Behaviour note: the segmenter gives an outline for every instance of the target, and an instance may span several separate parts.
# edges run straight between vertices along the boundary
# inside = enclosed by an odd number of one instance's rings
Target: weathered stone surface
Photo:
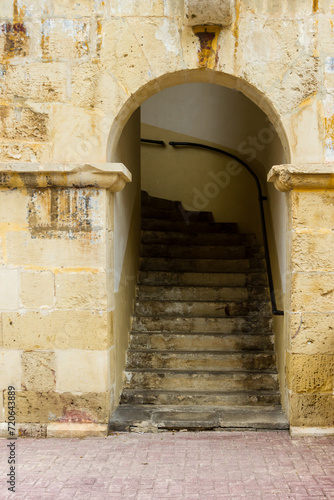
[[[332,271],[334,268],[334,252],[330,250],[334,248],[334,234],[329,230],[325,232],[310,233],[306,231],[305,232],[295,233],[292,236],[292,247],[291,254],[292,264],[295,271]]]
[[[56,303],[58,308],[69,309],[74,309],[78,310],[82,309],[99,310],[105,310],[107,307],[107,275],[103,273],[90,274],[92,273],[59,273],[56,278]]]
[[[20,105],[16,107],[10,106],[0,105],[0,118],[1,122],[0,135],[0,139],[3,139],[12,141],[23,141],[21,140],[39,142],[48,140],[49,136],[48,127],[49,115],[43,110],[39,110],[34,107],[24,107]]]
[[[109,388],[108,383],[110,367],[108,361],[109,354],[108,351],[74,350],[57,351],[57,391],[66,392],[106,392]]]
[[[115,79],[111,74],[104,69],[98,58],[91,61],[73,65],[72,70],[71,88],[72,102],[76,105],[90,109],[94,108],[103,110],[106,113],[116,114],[126,100],[127,95],[124,89]],[[111,92],[113,96],[112,101],[110,97]],[[82,74],[86,76],[82,80]]]
[[[19,389],[21,385],[21,354],[19,351],[9,350],[0,350],[0,390],[6,390],[10,385],[16,388],[14,389]]]
[[[334,273],[295,273],[292,277],[292,282],[291,303],[292,311],[325,312],[334,312]]]
[[[333,411],[334,403],[334,398],[333,394],[292,394],[290,397],[290,426],[306,426],[308,427],[333,426],[334,422],[334,415]]]
[[[82,423],[107,423],[109,407],[110,393],[93,393],[79,394],[48,392],[26,391],[16,391],[17,423],[47,423],[51,422]],[[5,393],[5,409],[7,402],[7,390]]]
[[[334,354],[324,355],[315,355],[293,354],[288,353],[287,358],[288,374],[288,378],[291,388],[294,393],[328,393],[333,394],[334,384]]]
[[[84,423],[67,423],[54,422],[47,424],[47,438],[74,438],[97,437],[103,437],[107,436],[108,428],[108,424]]]
[[[19,305],[19,271],[16,269],[8,269],[2,268],[0,271],[0,281],[1,285],[0,290],[0,310],[13,310],[18,309]]]
[[[6,89],[6,94],[11,97],[15,96],[21,98],[31,99],[37,102],[65,102],[67,99],[67,83],[68,71],[66,63],[56,62],[51,63],[47,62],[31,62],[23,67],[19,65],[14,65],[10,67],[6,73],[5,81]]]
[[[288,326],[291,337],[291,350],[293,353],[316,354],[330,354],[334,352],[334,314],[329,314],[300,313],[296,314],[292,314],[288,316]]]
[[[33,424],[29,423],[27,424],[19,424],[18,427],[18,436],[22,438],[32,438],[36,439],[41,438],[46,438],[47,436],[47,425],[45,424]]]
[[[149,17],[145,23],[145,31],[142,30],[142,18],[129,18],[128,23],[137,39],[141,41],[141,45],[143,52],[150,64],[150,69],[157,77],[166,73],[166,71],[176,71],[181,69],[181,61],[180,57],[182,53],[182,48],[180,32],[180,25],[177,19],[173,19],[154,17]]]
[[[27,226],[27,210],[28,202],[29,198],[27,194],[21,191],[16,190],[12,189],[0,188],[0,224],[3,225],[11,224],[16,225],[23,227]]]
[[[111,15],[132,16],[164,16],[164,0],[134,0],[130,2],[125,2],[121,0],[111,0]]]
[[[200,0],[187,0],[185,3],[185,23],[192,26],[200,25],[213,24],[221,25],[225,27],[230,25],[232,21],[232,17],[233,13],[232,8],[233,4],[232,0],[212,0],[209,6],[204,2]]]
[[[323,191],[294,191],[291,193],[292,213],[292,226],[294,229],[309,228],[315,231],[322,229],[332,229],[334,226],[334,194],[333,190],[325,190]]]
[[[103,40],[100,52],[101,58],[115,77],[128,92],[131,93],[137,90],[139,81],[143,84],[149,81],[149,73],[151,69],[149,62],[144,55],[138,41],[124,18],[113,18],[110,20],[103,22],[102,26]]]
[[[3,339],[4,347],[8,349],[40,350],[57,349],[105,349],[109,347],[111,340],[111,313],[101,313],[85,311],[65,311],[57,310],[52,312],[27,312],[26,314],[14,313],[3,313]]]
[[[106,265],[106,258],[104,246],[104,232],[76,232],[76,239],[70,239],[68,232],[62,231],[62,239],[57,238],[57,236],[46,239],[40,238],[33,238],[29,232],[19,231],[21,232],[12,232],[7,234],[8,263],[12,265],[37,266],[43,266],[55,268],[74,268],[104,269]]]
[[[4,422],[5,415],[4,410],[3,392],[1,389],[0,392],[0,422]]]
[[[74,59],[89,55],[90,31],[90,23],[85,19],[61,19],[43,18],[40,23],[42,60],[48,62],[65,59]]]
[[[20,276],[20,297],[21,303],[25,308],[32,309],[51,307],[54,305],[55,286],[53,273],[49,271],[43,271],[39,272],[23,272]]]
[[[28,351],[22,353],[22,379],[21,386],[22,390],[47,392],[48,391],[54,391],[56,387],[56,367],[55,352],[50,352]]]

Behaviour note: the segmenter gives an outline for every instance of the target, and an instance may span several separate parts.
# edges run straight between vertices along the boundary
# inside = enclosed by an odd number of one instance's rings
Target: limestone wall
[[[113,263],[113,195],[110,190],[101,187],[100,177],[105,173],[95,167],[85,166],[71,182],[71,172],[64,172],[62,166],[48,165],[43,179],[40,172],[17,173],[21,164],[2,167],[6,170],[0,174],[1,183],[0,196],[1,261],[0,276],[1,283],[0,304],[1,319],[0,378],[1,422],[7,422],[7,386],[14,386],[16,393],[16,422],[21,434],[45,435],[50,426],[62,428],[62,424],[89,424],[90,432],[106,431],[111,404],[115,399],[115,358]],[[118,173],[109,175],[111,189],[118,189]],[[0,423],[0,432],[6,433],[7,424]],[[125,180],[130,180],[129,174],[122,174]],[[62,180],[68,187],[59,186]]]
[[[224,1],[223,9],[217,9],[217,2],[192,2],[185,12],[183,0],[103,0],[51,0],[1,0],[0,6],[0,160],[6,165],[10,162],[35,164],[37,172],[45,162],[89,164],[93,162],[103,163],[112,158],[125,125],[132,114],[144,100],[168,86],[189,82],[211,82],[240,90],[267,114],[279,134],[286,156],[291,162],[324,164],[333,160],[334,142],[333,136],[334,92],[333,33],[334,9],[332,0],[285,0],[280,2],[251,0]],[[105,296],[105,288],[109,289],[113,241],[105,239],[112,233],[105,216],[112,195],[89,184],[77,190],[76,184],[56,183],[31,186],[28,176],[23,187],[18,174],[12,184],[4,176],[1,194],[1,234],[0,273],[6,288],[0,294],[2,322],[0,378],[3,390],[11,378],[22,387],[22,418],[36,423],[72,415],[63,408],[76,408],[82,421],[93,418],[98,422],[108,421],[104,402],[112,388],[114,372],[101,373],[111,357],[111,299]],[[323,373],[331,374],[329,361],[334,349],[326,335],[333,326],[327,312],[327,283],[332,264],[323,246],[331,244],[330,234],[312,231],[307,220],[304,233],[290,232],[293,248],[297,249],[303,268],[291,257],[295,272],[305,268],[305,275],[296,275],[294,287],[309,286],[316,298],[304,301],[305,312],[295,308],[301,303],[291,294],[291,319],[303,314],[312,332],[312,321],[323,321],[323,328],[312,344],[331,345],[326,352],[317,352],[318,359],[300,358],[300,352],[291,351],[289,366],[312,362],[311,373],[320,373],[318,382],[307,382],[307,388],[322,385],[311,394],[303,385],[308,378],[288,389],[302,401],[305,415],[315,408],[312,419],[298,421],[291,396],[291,416],[296,425],[314,425],[319,414],[319,425],[330,425],[330,399],[327,379],[321,384]],[[215,29],[211,46],[205,49],[202,28],[192,29],[194,9],[200,9],[201,24],[207,10],[220,16]],[[79,395],[84,373],[94,373],[96,377],[87,377],[86,396]],[[319,197],[319,204],[326,219],[327,197]],[[288,320],[285,335],[299,329]],[[319,318],[312,309],[320,300]],[[78,368],[68,374],[69,360]],[[325,358],[327,368],[319,372]],[[87,288],[98,291],[90,296]],[[308,193],[303,201],[308,206]],[[324,295],[316,295],[324,288]],[[53,370],[60,376],[53,378]],[[37,389],[39,379],[42,391]]]

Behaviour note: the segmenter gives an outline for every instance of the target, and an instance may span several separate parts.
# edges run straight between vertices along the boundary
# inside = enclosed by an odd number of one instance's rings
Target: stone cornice
[[[19,162],[5,163],[0,163],[0,187],[19,188],[71,187],[72,188],[103,188],[115,192],[122,190],[127,182],[131,182],[131,174],[123,164],[119,163],[87,163],[83,164],[67,163],[23,163]]]
[[[273,166],[270,171],[267,178],[268,182],[274,182],[276,189],[285,192],[295,189],[334,189],[334,165],[332,162],[327,164],[285,164]]]

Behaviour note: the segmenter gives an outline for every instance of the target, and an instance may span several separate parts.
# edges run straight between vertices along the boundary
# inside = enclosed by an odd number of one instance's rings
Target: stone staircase
[[[273,341],[271,310],[263,254],[253,235],[240,234],[235,223],[215,223],[210,212],[185,212],[180,203],[152,197],[142,192],[142,248],[140,272],[123,390],[120,403],[110,422],[110,430],[156,431],[166,429],[208,430],[249,428],[254,429],[286,429],[289,425],[281,409]]]

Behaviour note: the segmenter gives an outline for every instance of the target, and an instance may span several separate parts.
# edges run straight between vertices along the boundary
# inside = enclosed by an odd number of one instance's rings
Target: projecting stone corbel
[[[14,163],[0,163],[0,187],[19,188],[34,188],[57,187],[84,188],[88,187],[99,188],[103,188],[113,192],[121,191],[127,182],[131,182],[131,174],[123,164],[119,163],[90,163],[83,164],[31,163],[24,163],[16,162]]]
[[[273,182],[277,190],[285,192],[295,189],[314,189],[334,189],[334,166],[333,162],[328,164],[285,164],[272,167],[268,175],[268,182]]]
[[[208,25],[212,24],[224,27],[230,25],[232,21],[232,12],[233,0],[185,0],[185,24],[189,26]]]

